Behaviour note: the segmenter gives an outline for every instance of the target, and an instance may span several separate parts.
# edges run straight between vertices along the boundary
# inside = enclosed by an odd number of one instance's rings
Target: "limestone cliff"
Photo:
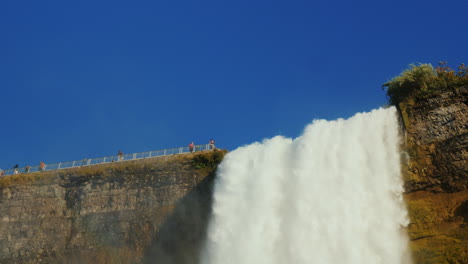
[[[4,177],[0,181],[0,263],[152,263],[156,258],[164,263],[196,263],[200,246],[208,220],[211,201],[211,187],[216,166],[222,159],[224,151],[212,151],[204,153],[184,154],[136,161],[132,161],[49,172],[34,173]]]
[[[212,186],[215,168],[225,153],[217,151],[124,162],[49,172],[33,173],[0,178],[0,263],[138,263],[193,264],[197,263],[210,212]],[[403,173],[405,178],[405,197],[411,222],[408,228],[415,263],[434,263],[459,264],[468,263],[468,106],[468,86],[421,97],[408,96],[398,104],[405,136]]]
[[[410,96],[401,102],[399,106],[405,133],[405,143],[406,156],[403,170],[405,179],[406,199],[411,222],[408,229],[411,241],[410,245],[413,251],[415,263],[468,263],[468,105],[468,87],[464,86],[423,98]]]

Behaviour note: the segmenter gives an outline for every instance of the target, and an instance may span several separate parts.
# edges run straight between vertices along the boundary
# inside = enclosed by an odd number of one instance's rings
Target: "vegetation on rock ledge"
[[[212,153],[202,153],[197,155],[193,157],[193,163],[194,167],[198,169],[211,168],[216,168],[218,164],[220,164],[224,157],[227,152],[226,150],[216,150]]]
[[[465,85],[468,85],[468,67],[463,63],[459,65],[457,70],[454,70],[449,67],[446,62],[440,62],[438,67],[434,68],[431,64],[421,64],[417,65],[411,64],[409,69],[404,70],[400,75],[395,77],[391,80],[383,85],[383,87],[386,91],[391,105],[397,105],[408,97],[410,96],[418,99],[433,95],[443,91],[452,90]]]

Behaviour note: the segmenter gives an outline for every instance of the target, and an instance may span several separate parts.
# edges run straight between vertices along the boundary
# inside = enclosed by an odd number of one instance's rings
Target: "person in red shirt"
[[[189,145],[189,149],[191,153],[193,152],[195,144],[194,146],[194,142],[191,142]]]

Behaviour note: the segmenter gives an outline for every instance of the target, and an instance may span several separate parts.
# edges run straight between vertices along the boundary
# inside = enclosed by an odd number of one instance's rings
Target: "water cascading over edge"
[[[349,119],[332,121],[318,120],[307,126],[302,136],[293,140],[279,136],[236,149],[227,155],[218,170],[215,188],[213,210],[208,230],[208,235],[202,261],[207,264],[281,264],[290,263],[299,264],[322,263],[326,264],[361,263],[409,263],[406,235],[402,228],[408,224],[407,214],[402,197],[403,187],[400,168],[398,125],[395,108],[373,110],[369,113],[360,113]]]

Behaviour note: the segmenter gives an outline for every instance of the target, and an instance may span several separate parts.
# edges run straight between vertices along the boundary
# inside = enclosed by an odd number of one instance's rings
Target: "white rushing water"
[[[330,264],[354,263],[359,264],[396,263],[409,263],[407,254],[407,239],[402,229],[408,224],[407,214],[402,197],[403,188],[400,170],[399,141],[396,111],[393,107],[355,115],[351,119],[333,121],[317,120],[307,126],[302,136],[294,140],[280,136],[237,149],[229,153],[219,167],[215,187],[213,210],[208,230],[208,235],[202,259],[207,264],[305,264],[317,263]]]

